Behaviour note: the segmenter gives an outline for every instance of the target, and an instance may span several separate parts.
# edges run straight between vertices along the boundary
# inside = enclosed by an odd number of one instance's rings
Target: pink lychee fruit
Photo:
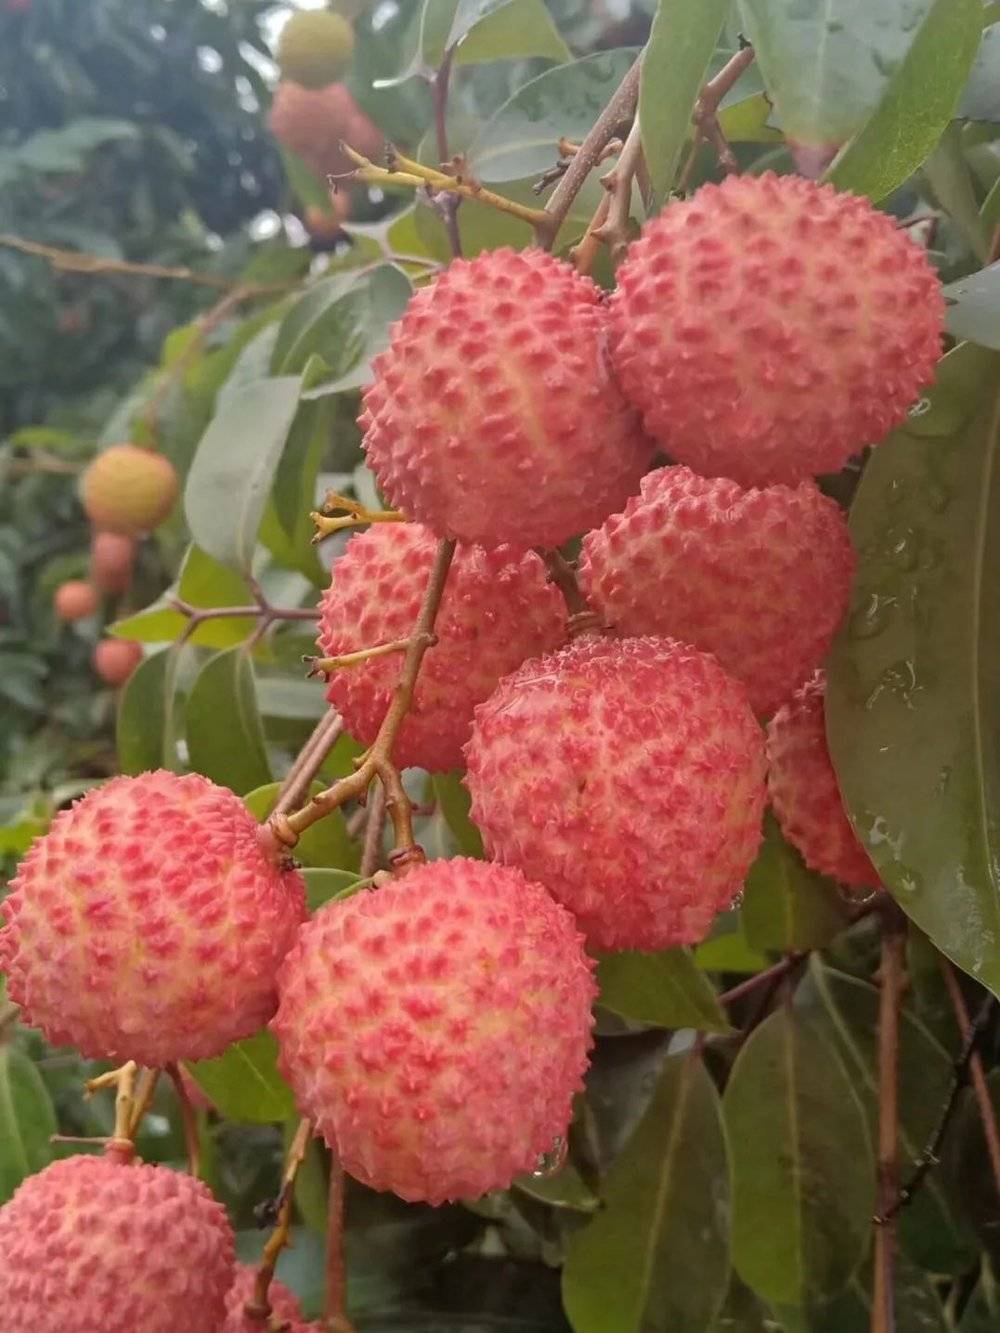
[[[280,1005],[272,1026],[279,1041],[279,1064],[304,1114],[310,1116],[350,1173],[369,1186],[435,1204],[508,1186],[515,1176],[534,1167],[567,1127],[573,1095],[580,1089],[591,1039],[592,968],[572,919],[544,890],[514,869],[465,858],[427,863],[385,886],[326,906],[304,926],[280,973]]]
[[[799,851],[808,867],[836,879],[852,889],[879,888],[881,879],[848,819],[827,744],[824,713],[826,675],[818,670],[772,718],[767,728],[768,786],[771,804],[785,838]]]
[[[259,1319],[245,1313],[246,1303],[253,1298],[256,1273],[254,1267],[244,1264],[237,1264],[235,1281],[229,1291],[226,1303],[226,1318],[219,1333],[265,1333],[267,1325]],[[318,1326],[307,1322],[293,1293],[280,1281],[272,1279],[268,1288],[268,1301],[271,1307],[271,1320],[283,1325],[283,1333],[312,1333]]]
[[[90,583],[83,580],[70,580],[63,583],[56,589],[53,599],[53,609],[57,618],[67,622],[72,622],[89,617],[97,611],[99,603],[97,589]]]
[[[158,771],[114,778],[56,816],[48,832],[36,839],[21,863],[2,908],[7,923],[0,932],[0,967],[7,969],[10,998],[22,1006],[25,1021],[40,1028],[51,1043],[75,1045],[84,1055],[156,1066],[219,1055],[230,1043],[255,1033],[275,1012],[277,969],[306,911],[301,875],[278,864],[252,815],[234,793],[199,776]]]
[[[201,1181],[164,1167],[141,1164],[124,1165],[107,1157],[80,1155],[57,1161],[24,1181],[0,1213],[0,1305],[3,1328],[11,1333],[98,1333],[177,1333],[219,1333],[234,1269],[234,1238],[224,1210]]]
[[[365,393],[361,422],[368,459],[390,501],[438,535],[490,547],[507,542],[522,549],[536,545],[553,546],[599,523],[635,492],[653,450],[611,378],[605,351],[605,321],[599,288],[565,262],[540,251],[500,249],[449,266],[432,284],[417,291],[391,333],[389,348],[374,360],[375,380]]]
[[[119,595],[127,591],[130,585],[136,553],[136,542],[133,536],[105,531],[97,531],[91,536],[90,573],[94,583],[101,591],[110,595]]]
[[[548,582],[544,565],[536,554],[463,546],[455,553],[435,627],[437,642],[425,655],[411,706],[397,738],[394,754],[397,763],[442,771],[462,766],[462,748],[470,736],[474,707],[490,695],[500,679],[527,658],[554,649],[564,637],[565,613],[561,596]],[[326,657],[406,638],[412,632],[427,585],[437,545],[430,533],[417,524],[379,524],[352,538],[333,568],[331,583],[322,598],[318,648]],[[400,675],[401,656],[394,653],[331,672],[328,699],[341,711],[349,732],[367,745],[374,740]]]
[[[275,91],[268,120],[269,127],[279,143],[300,157],[317,177],[324,181],[328,175],[340,176],[353,170],[355,165],[347,156],[342,147],[344,143],[371,160],[381,156],[384,141],[381,133],[360,108],[348,88],[339,83],[316,89],[308,89],[290,81],[282,81]]]
[[[672,457],[704,475],[726,475],[747,486],[798,482],[813,474],[839,470],[850,457],[904,421],[921,388],[929,384],[941,351],[944,305],[940,284],[924,252],[892,220],[864,199],[798,177],[734,175],[705,186],[648,222],[617,272],[618,289],[609,303],[613,367],[628,398],[641,409],[646,429]]]
[[[811,482],[746,490],[725,478],[704,478],[680,466],[660,469],[642,478],[641,494],[584,539],[580,564],[580,582],[593,607],[622,635],[669,635],[715,655],[725,670],[746,686],[752,707],[760,716],[773,712],[823,659],[847,608],[856,560],[843,512]]]
[[[141,642],[110,637],[101,640],[95,646],[92,654],[91,663],[96,675],[107,684],[115,688],[119,687],[127,681],[143,659],[143,650]]]
[[[590,944],[599,949],[658,950],[697,942],[705,937],[716,914],[731,904],[759,847],[765,794],[763,738],[742,685],[727,675],[713,657],[666,638],[612,640],[588,636],[549,656],[522,664],[477,711],[467,757],[471,811],[491,856],[541,882],[574,913]]]

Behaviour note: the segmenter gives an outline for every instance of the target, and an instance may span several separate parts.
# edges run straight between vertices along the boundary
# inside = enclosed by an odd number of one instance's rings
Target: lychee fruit
[[[576,917],[590,944],[597,949],[657,950],[696,943],[705,937],[716,914],[731,904],[759,847],[765,792],[764,740],[742,685],[727,675],[713,657],[668,639],[642,638],[616,640],[588,636],[549,656],[522,664],[476,712],[472,736],[466,751],[472,817],[482,831],[488,854],[544,884]]]
[[[275,1012],[277,969],[306,911],[301,875],[276,863],[253,816],[234,793],[194,774],[183,776],[163,770],[113,779],[56,816],[48,832],[37,839],[22,860],[2,909],[6,924],[0,932],[0,966],[7,970],[10,996],[53,1044],[73,1044],[86,1056],[157,1066],[218,1055],[231,1043],[255,1033]]]
[[[514,869],[461,858],[433,861],[374,891],[327,905],[303,927],[279,974],[280,1006],[272,1025],[279,1041],[279,1064],[300,1105],[354,1176],[369,1186],[435,1204],[508,1186],[515,1176],[532,1168],[566,1130],[573,1096],[580,1088],[591,1040],[592,968],[572,919],[544,890]]]
[[[349,67],[354,52],[354,34],[352,26],[342,14],[326,11],[306,11],[293,14],[282,28],[277,49],[277,61],[283,78],[309,89],[321,89],[339,80]]]
[[[767,728],[768,786],[771,804],[785,838],[798,850],[809,867],[853,889],[879,888],[881,879],[848,819],[827,744],[824,711],[826,675],[818,670],[772,718]]]
[[[536,554],[464,545],[456,551],[436,622],[437,644],[426,652],[411,705],[397,738],[393,753],[397,764],[442,771],[463,766],[462,749],[470,734],[474,707],[490,695],[500,679],[524,660],[555,648],[564,638],[565,613],[561,595],[548,583],[544,564]],[[438,546],[428,530],[416,524],[379,524],[352,538],[336,563],[321,602],[318,648],[328,657],[406,638],[413,631]],[[367,745],[374,740],[399,678],[402,656],[394,653],[332,671],[327,698],[339,709],[350,733]]]
[[[389,348],[373,360],[374,382],[366,391],[360,420],[368,459],[390,501],[439,536],[482,545],[554,546],[600,522],[635,492],[653,450],[611,379],[606,359],[604,316],[599,289],[567,263],[537,250],[497,249],[467,261],[454,261],[432,284],[417,291],[392,331]]]
[[[256,1274],[254,1267],[244,1264],[237,1264],[235,1281],[229,1291],[226,1303],[226,1318],[219,1333],[265,1333],[267,1325],[245,1313],[245,1304],[253,1297]],[[283,1326],[283,1333],[312,1333],[318,1326],[307,1322],[293,1293],[281,1282],[272,1278],[268,1288],[268,1301],[271,1307],[271,1321]]]
[[[106,684],[114,688],[124,685],[143,659],[143,645],[137,641],[109,637],[101,640],[95,645],[91,658],[91,665],[96,675]]]
[[[168,1168],[137,1163],[124,1165],[107,1157],[80,1155],[57,1161],[25,1180],[0,1212],[0,1304],[3,1326],[12,1333],[138,1333],[177,1333],[219,1333],[234,1272],[234,1237],[224,1210],[201,1181]]]
[[[726,478],[704,478],[681,466],[662,468],[642,478],[641,494],[584,539],[579,569],[581,585],[592,605],[621,635],[669,635],[715,655],[725,670],[746,686],[752,707],[761,716],[773,712],[823,659],[847,608],[856,560],[843,512],[811,482],[746,490]]]
[[[354,170],[354,164],[343,151],[342,142],[369,159],[377,159],[383,150],[383,136],[360,108],[349,90],[343,84],[334,84],[318,90],[310,90],[288,81],[279,84],[275,91],[268,120],[269,127],[280,144],[300,157],[317,177],[339,176]]]
[[[108,595],[120,595],[129,589],[136,553],[136,540],[131,536],[105,531],[97,531],[92,535],[90,557],[90,576],[97,588]]]
[[[941,351],[944,305],[940,284],[924,252],[888,217],[863,199],[798,177],[733,175],[669,206],[646,225],[617,272],[618,289],[610,301],[611,356],[625,395],[641,409],[645,427],[672,458],[703,474],[728,476],[746,486],[799,482],[813,474],[839,470],[851,456],[904,421],[921,388],[930,382]]]
[[[59,585],[54,594],[53,607],[56,617],[64,621],[71,622],[86,618],[95,614],[98,608],[99,600],[97,589],[90,583],[82,580],[70,580]]]
[[[126,535],[137,535],[154,529],[167,518],[177,498],[179,484],[177,475],[170,461],[162,454],[130,444],[110,446],[97,455],[84,471],[81,482],[81,497],[85,511],[95,527]]]

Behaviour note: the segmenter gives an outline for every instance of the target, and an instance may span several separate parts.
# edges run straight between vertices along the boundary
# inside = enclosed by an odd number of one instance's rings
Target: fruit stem
[[[550,582],[554,584],[562,594],[568,613],[567,630],[568,638],[572,640],[586,633],[600,632],[604,627],[598,614],[592,609],[580,590],[573,565],[563,557],[559,550],[536,547],[534,552],[545,562]]]
[[[968,1062],[970,1079],[982,1122],[995,1188],[1000,1194],[1000,1132],[981,1056],[975,1046],[975,1031],[954,967],[942,953],[939,957],[940,966],[963,1041],[969,1048]]]
[[[129,1061],[122,1066],[87,1081],[84,1086],[87,1097],[105,1088],[114,1087],[116,1091],[114,1128],[110,1137],[105,1142],[105,1151],[108,1156],[125,1163],[130,1162],[134,1154],[133,1137],[142,1114],[134,1119],[135,1097],[135,1086],[138,1067],[135,1061]]]
[[[411,642],[411,637],[388,642],[337,656],[329,657],[304,656],[302,660],[310,666],[309,675],[328,675],[338,670],[356,665],[371,659],[405,651]],[[428,635],[425,647],[435,646],[437,640],[436,635]]]
[[[318,723],[291,766],[282,783],[272,814],[286,814],[300,804],[330,751],[343,732],[343,723],[336,709],[331,708]]]
[[[336,1151],[331,1149],[330,1157],[327,1222],[325,1280],[324,1327],[332,1333],[348,1333],[354,1326],[347,1320],[347,1277],[344,1250],[345,1173]]]
[[[738,162],[729,143],[726,139],[718,118],[718,112],[721,102],[755,58],[754,48],[747,42],[730,59],[718,74],[704,86],[697,100],[692,117],[694,128],[690,150],[676,187],[678,193],[684,193],[690,181],[702,143],[707,142],[714,148],[720,166],[726,174],[738,171]]]
[[[899,1027],[905,968],[906,920],[894,903],[886,903],[882,916],[882,947],[880,971],[879,1038],[879,1111],[877,1185],[877,1213],[875,1219],[874,1281],[870,1328],[872,1333],[895,1333],[895,1216],[898,1194]]]
[[[278,1258],[283,1248],[290,1244],[290,1237],[295,1181],[306,1155],[313,1130],[312,1122],[304,1117],[299,1123],[288,1153],[279,1196],[277,1222],[264,1248],[256,1271],[253,1291],[243,1308],[249,1320],[266,1321],[271,1313],[269,1288]]]
[[[352,498],[331,491],[327,493],[321,511],[311,511],[310,517],[316,528],[312,544],[317,544],[326,537],[340,531],[376,523],[405,522],[405,516],[398,510],[372,510]],[[334,517],[328,514],[328,510],[344,510],[344,516]]]
[[[644,179],[643,195],[649,197],[648,175],[645,170],[640,124],[636,117],[625,141],[616,166],[602,178],[602,184],[607,192],[608,205],[604,212],[604,219],[596,224],[597,216],[591,223],[590,232],[593,238],[607,245],[614,263],[619,262],[628,244],[628,226],[631,210],[633,181],[639,176]]]
[[[179,1065],[175,1062],[166,1066],[166,1071],[172,1082],[178,1099],[188,1160],[188,1170],[190,1175],[196,1177],[200,1176],[200,1146],[196,1114],[187,1093]]]

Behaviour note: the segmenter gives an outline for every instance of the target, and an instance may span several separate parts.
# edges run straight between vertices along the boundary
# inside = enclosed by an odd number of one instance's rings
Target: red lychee
[[[491,855],[542,883],[574,913],[590,944],[599,949],[656,950],[695,943],[705,937],[716,913],[731,904],[758,849],[765,796],[763,739],[742,686],[727,675],[713,657],[667,639],[642,638],[619,640],[586,637],[547,657],[522,664],[477,711],[467,755],[472,812]]]
[[[120,687],[128,680],[143,658],[142,644],[138,641],[113,638],[104,638],[95,645],[91,659],[91,664],[97,676],[105,683],[114,688]]]
[[[244,1307],[254,1293],[255,1269],[249,1265],[237,1264],[235,1280],[227,1296],[225,1321],[219,1333],[266,1333],[266,1325],[258,1319],[244,1314]],[[272,1279],[268,1289],[268,1300],[271,1307],[271,1317],[283,1326],[283,1333],[310,1333],[319,1326],[306,1322],[297,1300],[291,1291],[279,1281]]]
[[[90,583],[82,580],[70,580],[62,584],[56,589],[53,600],[53,607],[56,617],[67,622],[71,622],[86,618],[94,614],[98,610],[99,600],[97,589]]]
[[[745,685],[754,711],[765,716],[775,710],[823,659],[847,608],[856,561],[843,512],[811,483],[746,490],[724,478],[705,479],[682,467],[666,467],[645,476],[640,495],[584,539],[580,564],[580,582],[593,606],[621,635],[669,635],[715,655],[725,670]]]
[[[2,909],[7,924],[0,932],[0,966],[7,969],[10,997],[21,1005],[27,1022],[40,1028],[52,1044],[72,1044],[87,1056],[159,1066],[175,1061],[216,1056],[232,1042],[255,1033],[275,1011],[277,969],[305,913],[304,884],[297,872],[282,869],[269,854],[258,825],[237,795],[199,776],[160,771],[112,779],[60,813],[23,858]]]
[[[163,1167],[140,1164],[124,1165],[108,1158],[80,1155],[57,1161],[25,1180],[0,1213],[0,1305],[3,1327],[11,1333],[176,1333],[219,1333],[234,1269],[234,1240],[224,1209],[198,1179]]]
[[[767,727],[768,786],[771,803],[785,838],[797,849],[809,867],[852,888],[863,889],[877,888],[882,881],[848,819],[827,744],[824,713],[825,673],[817,671],[774,716]]]
[[[369,159],[377,159],[383,150],[383,136],[360,108],[346,86],[336,83],[314,91],[288,81],[279,84],[275,91],[268,121],[269,127],[279,143],[302,158],[313,173],[322,180],[328,175],[339,176],[351,171],[355,166],[341,148],[342,141]]]
[[[361,420],[367,457],[391,502],[438,535],[490,547],[507,542],[522,549],[536,545],[553,546],[601,522],[635,491],[653,450],[610,377],[605,354],[604,318],[599,289],[565,262],[539,251],[499,249],[449,266],[431,285],[417,291],[391,333],[390,347],[373,361],[375,380],[366,392]]]
[[[436,623],[437,644],[426,653],[412,702],[393,751],[397,764],[444,770],[463,766],[462,749],[470,734],[474,707],[490,695],[500,679],[527,658],[555,649],[564,636],[565,612],[560,594],[547,581],[544,564],[535,553],[518,554],[502,547],[490,551],[469,545],[456,551]],[[333,568],[331,582],[322,599],[318,646],[324,655],[334,656],[407,637],[413,630],[434,559],[436,542],[426,529],[416,524],[380,524],[353,538]],[[373,742],[400,674],[401,656],[395,653],[333,671],[327,697],[341,712],[349,731],[366,744]]]
[[[85,511],[95,527],[126,535],[137,535],[155,528],[167,518],[177,498],[179,481],[172,464],[162,454],[130,444],[110,446],[97,455],[87,467],[81,479],[81,497]]]
[[[110,595],[120,595],[130,587],[136,552],[136,540],[131,536],[104,531],[97,531],[91,536],[90,573],[94,583],[101,591]]]
[[[517,870],[465,858],[427,863],[382,888],[327,905],[303,928],[280,973],[280,1007],[272,1025],[279,1042],[279,1063],[304,1113],[312,1118],[352,1175],[375,1188],[435,1204],[507,1186],[516,1175],[532,1168],[567,1128],[573,1095],[580,1088],[591,1039],[592,966],[569,914]]]
[[[617,272],[618,290],[610,301],[611,351],[615,370],[627,397],[641,409],[646,429],[672,457],[703,474],[728,476],[747,486],[797,482],[814,474],[839,470],[850,457],[903,421],[922,387],[930,383],[941,349],[944,305],[939,282],[923,251],[887,216],[863,199],[798,177],[733,175],[669,206],[646,225]]]

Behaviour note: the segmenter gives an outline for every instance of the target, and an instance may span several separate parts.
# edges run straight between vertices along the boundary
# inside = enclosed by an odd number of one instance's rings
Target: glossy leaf
[[[769,812],[765,817],[765,835],[759,854],[748,875],[741,912],[747,939],[751,946],[762,950],[805,951],[825,946],[848,922],[846,907],[835,885],[807,868],[798,853],[785,841],[775,819]]]
[[[166,649],[143,659],[126,683],[119,699],[116,729],[116,738],[119,766],[123,773],[132,775],[161,767],[176,768],[178,764],[173,732],[172,708],[173,700],[172,680],[176,667],[173,650]]]
[[[570,1160],[554,1175],[536,1174],[520,1175],[514,1182],[514,1187],[531,1198],[555,1208],[586,1214],[596,1212],[601,1206],[601,1201],[586,1184],[578,1171]]]
[[[895,434],[872,454],[853,504],[850,527],[860,557],[852,613],[830,659],[827,704],[828,739],[847,808],[888,889],[938,948],[996,992],[1000,992],[1000,841],[993,809],[1000,778],[997,738],[1000,570],[1000,393],[996,388],[998,359],[971,347],[948,359],[955,379],[971,369],[959,407],[972,417],[949,434],[919,437],[906,430]]]
[[[349,896],[359,882],[357,874],[347,870],[310,867],[302,871],[306,886],[308,910],[313,913],[332,900]]]
[[[724,1301],[729,1270],[729,1197],[727,1147],[718,1094],[700,1060],[690,1054],[672,1057],[665,1066],[646,1113],[603,1183],[604,1210],[570,1238],[563,1278],[564,1306],[577,1333],[708,1333]],[[697,1274],[697,1280],[677,1281],[677,1273]]]
[[[714,52],[730,0],[660,0],[643,60],[640,83],[639,116],[643,146],[655,203],[662,203],[674,181],[683,147],[689,135],[692,113]]]
[[[398,265],[386,263],[375,269],[338,298],[306,328],[302,330],[289,354],[293,360],[309,350],[321,357],[327,369],[325,374],[311,380],[303,395],[306,400],[323,397],[363,386],[371,377],[370,368],[372,359],[387,346],[391,326],[402,314],[412,294],[411,281]]]
[[[358,854],[356,845],[348,837],[345,820],[341,810],[335,809],[304,832],[296,843],[295,856],[304,866],[332,868],[353,871],[356,867]],[[281,784],[275,782],[255,788],[244,795],[244,802],[255,817],[263,822],[273,809]],[[315,795],[324,789],[324,783],[313,782],[310,795]]]
[[[982,346],[1000,350],[1000,262],[996,262],[944,287],[944,293],[947,303],[947,328],[954,337],[968,339]]]
[[[744,1281],[764,1300],[778,1304],[805,1305],[831,1296],[844,1287],[864,1257],[869,1243],[875,1169],[862,1107],[836,1050],[815,1026],[807,1028],[789,1008],[783,1006],[754,1031],[736,1058],[725,1093],[724,1106],[733,1164],[733,1264]]]
[[[253,665],[245,648],[239,646],[221,652],[210,658],[197,676],[188,698],[185,713],[185,730],[191,766],[214,781],[241,794],[263,785],[271,779],[255,692]]]
[[[21,1051],[6,1042],[0,1042],[0,1205],[8,1200],[24,1178],[39,1171],[54,1159],[55,1153],[49,1138],[58,1131],[55,1111],[47,1089],[34,1063]]]
[[[686,950],[677,949],[653,953],[625,951],[602,955],[598,969],[599,1001],[602,1006],[626,1018],[668,1028],[693,1028],[707,1032],[727,1033],[730,1028],[711,984]]]
[[[285,1120],[295,1113],[294,1097],[277,1070],[277,1043],[268,1031],[262,1030],[253,1036],[231,1046],[220,1056],[210,1060],[188,1062],[187,1067],[191,1075],[226,1119],[243,1122],[266,1123]]]
[[[459,0],[448,43],[451,47],[457,45],[456,64],[468,65],[502,59],[522,59],[537,57],[559,62],[570,59],[571,54],[542,0]]]

